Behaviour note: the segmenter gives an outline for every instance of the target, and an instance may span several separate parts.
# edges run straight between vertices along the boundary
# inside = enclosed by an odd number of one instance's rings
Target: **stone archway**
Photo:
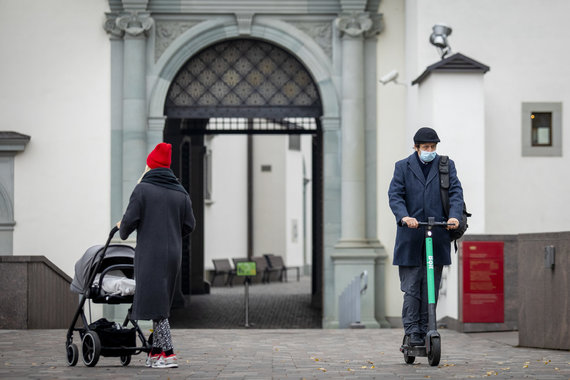
[[[163,112],[167,116],[164,140],[173,144],[173,170],[189,188],[197,218],[202,220],[204,216],[203,169],[204,136],[221,134],[274,135],[295,135],[308,134],[313,136],[312,165],[313,180],[312,193],[313,204],[312,241],[312,291],[314,303],[322,308],[322,259],[323,255],[322,236],[322,134],[320,119],[322,107],[317,88],[310,74],[296,57],[274,45],[260,40],[239,38],[221,41],[206,48],[194,55],[182,66],[170,85]],[[188,242],[183,258],[182,289],[184,294],[200,294],[205,291],[203,274],[205,253],[204,230],[198,227]],[[248,222],[248,258],[253,256],[252,228],[253,221]],[[236,117],[246,121],[247,128],[242,124],[234,122]],[[252,182],[249,173],[247,183]],[[248,199],[250,207],[254,199]],[[248,216],[254,212],[249,208]]]

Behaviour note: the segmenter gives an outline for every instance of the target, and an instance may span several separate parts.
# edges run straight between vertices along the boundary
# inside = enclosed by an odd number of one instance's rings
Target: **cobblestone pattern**
[[[249,286],[249,323],[251,328],[262,329],[274,329],[279,328],[286,329],[321,328],[321,311],[311,306],[311,288],[310,277],[303,276],[299,282],[292,280],[286,283],[276,282],[268,284],[254,284]],[[245,322],[245,287],[239,278],[234,281],[234,287],[212,287],[210,295],[193,295],[189,304],[186,308],[173,310],[170,321],[173,328],[244,328]]]
[[[484,334],[464,334],[442,329],[442,360],[438,367],[429,367],[426,358],[416,358],[416,364],[406,365],[398,349],[403,335],[402,329],[360,330],[275,330],[215,329],[211,330],[173,329],[173,339],[180,366],[176,369],[149,369],[144,366],[144,355],[134,356],[129,367],[121,367],[118,358],[102,357],[96,367],[88,368],[81,361],[74,367],[66,366],[64,346],[66,330],[0,330],[0,379],[229,379],[312,379],[317,378],[340,379],[465,379],[482,378],[505,379],[570,379],[570,352],[516,347],[490,339]]]

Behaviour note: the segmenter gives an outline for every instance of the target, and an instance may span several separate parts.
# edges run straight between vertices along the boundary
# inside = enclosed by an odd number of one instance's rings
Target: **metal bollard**
[[[362,328],[366,327],[361,323],[361,295],[365,293],[368,285],[368,275],[367,271],[363,271],[360,275],[354,278],[343,291],[339,297],[339,328]]]

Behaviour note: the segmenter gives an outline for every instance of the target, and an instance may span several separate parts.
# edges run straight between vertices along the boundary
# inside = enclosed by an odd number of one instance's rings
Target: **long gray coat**
[[[424,240],[424,228],[413,229],[405,227],[400,224],[402,218],[406,216],[414,217],[421,222],[426,222],[428,217],[434,217],[437,222],[447,222],[441,200],[439,176],[439,154],[434,160],[427,177],[425,178],[415,153],[395,164],[395,170],[389,189],[389,204],[398,224],[394,253],[393,264],[405,266],[422,266],[422,248]],[[461,219],[463,207],[463,190],[457,175],[454,163],[450,158],[449,163],[449,178],[450,182],[449,193],[450,207],[449,218]],[[433,231],[434,265],[441,266],[451,264],[449,231],[437,226]]]
[[[189,196],[185,193],[153,184],[144,182],[138,184],[134,189],[120,226],[120,236],[124,241],[136,228],[137,232],[137,244],[135,250],[135,272],[136,288],[133,305],[132,318],[136,320],[157,320],[169,317],[173,298],[175,291],[175,283],[181,267],[182,249],[182,238],[188,234],[194,229],[195,221]]]

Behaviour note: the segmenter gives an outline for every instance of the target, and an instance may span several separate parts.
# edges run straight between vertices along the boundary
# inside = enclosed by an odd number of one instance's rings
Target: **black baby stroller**
[[[126,366],[131,362],[131,356],[144,352],[149,353],[152,345],[145,338],[137,322],[131,319],[131,307],[128,311],[127,315],[122,325],[101,319],[93,323],[88,323],[84,310],[85,302],[89,300],[94,303],[119,304],[132,304],[134,291],[134,249],[126,245],[110,245],[111,240],[119,228],[115,227],[111,230],[106,245],[90,247],[75,266],[75,276],[70,287],[72,291],[81,294],[79,305],[67,334],[66,346],[67,362],[69,366],[74,366],[78,363],[79,351],[77,345],[73,343],[73,332],[78,330],[81,341],[83,363],[91,367],[96,365],[100,356],[120,357],[121,365]],[[83,327],[75,327],[80,316]],[[137,335],[142,344],[137,347]],[[127,328],[129,322],[135,327]]]

